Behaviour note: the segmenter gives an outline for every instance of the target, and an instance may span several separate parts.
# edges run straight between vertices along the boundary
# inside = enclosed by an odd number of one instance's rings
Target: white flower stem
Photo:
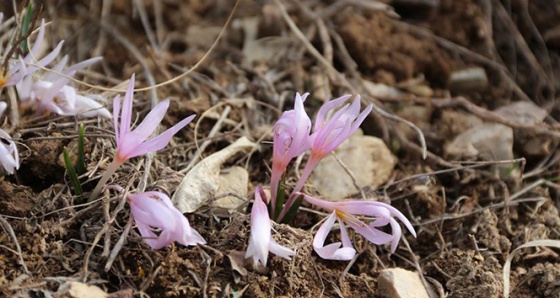
[[[91,201],[97,198],[101,192],[103,188],[109,179],[116,171],[122,163],[123,162],[118,162],[115,158],[108,167],[107,169],[101,178],[93,191],[90,195],[88,201]]]

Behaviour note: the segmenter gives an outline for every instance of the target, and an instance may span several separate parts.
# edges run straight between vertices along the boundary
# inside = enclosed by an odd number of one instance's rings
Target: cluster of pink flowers
[[[102,104],[99,96],[81,94],[74,88],[68,85],[73,76],[79,71],[101,60],[100,56],[67,67],[69,57],[65,56],[48,71],[41,71],[58,57],[64,41],[59,42],[55,48],[43,57],[39,57],[45,34],[45,23],[43,19],[32,46],[24,57],[10,57],[15,52],[12,47],[19,47],[19,43],[4,48],[2,61],[6,61],[0,68],[0,91],[4,88],[15,88],[21,107],[34,111],[39,114],[48,113],[86,117],[102,116],[109,119],[113,116]],[[169,100],[161,101],[135,129],[131,130],[134,85],[135,77],[132,75],[121,109],[121,97],[116,95],[113,102],[114,124],[117,149],[114,160],[102,177],[89,198],[96,198],[111,176],[119,166],[131,158],[159,150],[165,147],[176,133],[194,119],[195,115],[188,117],[156,137],[150,138],[164,117],[169,106]],[[131,207],[131,213],[141,234],[149,246],[155,249],[161,248],[175,241],[184,245],[193,245],[206,243],[199,233],[190,227],[188,220],[175,208],[166,194],[149,190],[148,192],[127,195],[127,201]],[[7,132],[0,129],[0,162],[8,174],[13,174],[19,167],[19,161],[17,147]],[[0,102],[0,118],[8,106],[6,102]],[[4,17],[0,12],[0,24]],[[159,233],[154,232],[153,228],[159,229]]]
[[[346,228],[346,224],[373,243],[378,245],[391,243],[391,252],[394,252],[402,235],[401,227],[393,217],[400,219],[415,237],[415,231],[407,218],[399,211],[390,205],[373,201],[351,201],[329,202],[300,193],[311,173],[322,159],[333,151],[356,131],[372,109],[371,104],[360,113],[360,97],[356,95],[350,104],[345,104],[352,96],[346,95],[325,103],[319,110],[311,133],[311,121],[306,112],[303,104],[309,93],[302,94],[296,93],[294,109],[284,112],[274,127],[273,144],[273,160],[271,178],[271,196],[269,201],[259,187],[255,192],[255,201],[251,214],[251,236],[246,254],[247,258],[252,257],[254,261],[266,265],[269,251],[281,257],[289,259],[294,252],[277,244],[271,238],[270,220],[282,221],[292,209],[298,198],[331,213],[316,233],[313,243],[314,249],[321,258],[336,260],[351,260],[356,254]],[[306,165],[296,185],[284,203],[285,185],[280,185],[288,165],[292,159],[310,150]],[[341,243],[325,244],[327,236],[334,225],[336,219],[340,223]],[[361,221],[356,215],[374,216],[374,220],[367,224]],[[377,228],[389,224],[393,234],[387,234]],[[268,226],[263,223],[268,222]]]
[[[325,103],[319,110],[313,125],[304,108],[304,103],[309,93],[295,96],[294,109],[284,112],[274,127],[274,141],[271,180],[271,198],[267,197],[261,186],[257,187],[251,214],[251,234],[245,257],[266,266],[269,252],[289,260],[294,251],[277,243],[272,236],[271,220],[280,222],[286,221],[303,200],[330,213],[315,235],[312,247],[321,258],[337,260],[350,260],[357,254],[351,242],[347,226],[373,243],[379,245],[390,243],[391,251],[395,251],[402,235],[401,227],[395,218],[399,219],[412,234],[416,235],[412,225],[402,213],[390,205],[373,201],[353,201],[331,202],[312,197],[301,192],[306,181],[322,159],[333,151],[356,131],[372,109],[371,105],[361,111],[360,97],[356,96],[348,103],[352,96],[346,95]],[[32,46],[25,57],[7,57],[16,51],[8,47],[3,52],[2,60],[7,62],[0,66],[0,88],[11,87],[16,89],[20,105],[37,113],[50,113],[88,117],[113,117],[117,153],[90,196],[90,200],[97,197],[114,172],[125,162],[131,158],[158,151],[165,147],[176,133],[192,121],[195,115],[186,118],[159,135],[150,138],[163,119],[169,106],[169,100],[164,100],[154,107],[134,130],[131,129],[134,85],[135,79],[133,74],[123,100],[117,95],[113,101],[113,115],[104,107],[99,97],[84,95],[68,84],[77,72],[101,60],[99,56],[67,67],[68,57],[64,57],[49,71],[41,71],[57,58],[61,50],[63,41],[44,57],[38,59],[45,32],[45,22],[42,21]],[[127,195],[127,200],[138,229],[147,244],[154,249],[160,249],[174,242],[187,246],[206,243],[203,237],[191,227],[187,219],[172,203],[166,194],[154,191]],[[18,149],[7,132],[0,129],[0,162],[8,174],[13,174],[19,167]],[[291,160],[309,151],[309,157],[299,180],[286,198],[286,187],[283,183],[287,168]],[[342,241],[325,245],[326,238],[334,226],[336,220],[339,224]],[[392,234],[382,232],[379,227],[391,225]],[[8,106],[5,102],[0,102],[0,118]],[[356,216],[366,216],[374,218],[367,224]],[[0,24],[3,17],[0,12]]]

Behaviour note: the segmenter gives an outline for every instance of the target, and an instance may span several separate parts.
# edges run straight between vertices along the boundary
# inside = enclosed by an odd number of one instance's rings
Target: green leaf
[[[29,4],[26,9],[25,14],[22,21],[21,33],[21,37],[24,38],[21,42],[20,44],[21,50],[22,48],[23,53],[27,53],[29,49],[29,48],[26,37],[32,28],[31,29],[31,24],[33,17],[34,8],[33,1],[30,1]]]
[[[86,171],[85,162],[85,149],[84,140],[85,130],[83,124],[80,124],[79,129],[78,148],[78,152],[76,168],[76,172],[78,176],[79,176],[83,175]]]
[[[65,166],[71,181],[72,185],[73,188],[76,195],[81,197],[83,193],[80,182],[77,175],[69,155],[67,148],[64,148],[63,153]]]
[[[299,195],[295,200],[294,202],[282,220],[282,223],[288,223],[292,220],[299,208],[301,204],[303,199],[303,195]]]
[[[282,179],[279,184],[277,192],[276,203],[275,209],[275,213],[272,218],[276,221],[278,218],[283,206],[285,202],[286,193],[285,192],[285,175],[283,175]]]

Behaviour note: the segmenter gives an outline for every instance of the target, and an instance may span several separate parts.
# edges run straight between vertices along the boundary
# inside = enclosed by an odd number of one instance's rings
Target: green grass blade
[[[85,162],[85,147],[84,142],[85,136],[85,130],[83,124],[80,124],[79,128],[78,149],[77,161],[76,168],[76,172],[78,176],[79,176],[83,175],[86,171]]]
[[[25,14],[22,21],[21,33],[21,37],[23,37],[27,36],[31,29],[31,24],[33,17],[34,8],[33,1],[30,1],[29,4],[26,9]],[[23,53],[27,53],[29,49],[29,46],[27,42],[27,41],[26,37],[23,41],[22,39],[20,46],[23,52]]]
[[[285,175],[283,175],[282,179],[280,182],[278,187],[276,200],[275,213],[272,218],[276,221],[277,220],[285,202],[285,195],[286,197],[285,190]]]
[[[63,153],[65,166],[70,178],[72,186],[76,195],[81,197],[83,193],[83,191],[79,180],[74,167],[70,158],[67,148],[64,148]]]

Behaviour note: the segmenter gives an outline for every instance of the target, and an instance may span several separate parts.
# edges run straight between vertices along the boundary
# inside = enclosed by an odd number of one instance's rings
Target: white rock
[[[368,186],[375,188],[384,183],[389,179],[397,160],[381,139],[371,136],[364,136],[362,131],[359,130],[334,151],[339,158],[353,174],[356,179],[356,184],[361,188]],[[310,181],[326,200],[336,201],[343,199],[349,195],[359,191],[354,185],[350,176],[346,173],[344,169],[331,154],[322,160],[310,177]]]
[[[88,285],[84,283],[71,281],[73,282],[68,282],[62,285],[57,292],[55,296],[58,297],[84,298],[105,298],[109,295],[98,287],[93,285]]]
[[[236,166],[222,170],[219,179],[219,186],[216,194],[216,198],[229,193],[237,195],[235,196],[229,195],[218,199],[212,202],[211,206],[216,214],[222,214],[226,215],[235,210],[243,204],[246,200],[240,199],[247,197],[248,190],[249,176],[248,172],[242,167]]]
[[[258,146],[245,137],[242,137],[231,145],[207,157],[194,166],[186,175],[177,189],[172,198],[173,204],[183,213],[188,213],[193,212],[215,197],[220,187],[220,172],[222,164],[239,152],[242,152],[256,148]]]
[[[545,118],[548,114],[547,110],[542,109],[532,102],[524,101],[519,101],[499,108],[494,111],[498,114],[504,117],[522,124],[528,125],[541,124]]]
[[[484,123],[476,126],[460,134],[450,143],[445,148],[446,155],[454,158],[467,157],[480,157],[487,160],[506,160],[513,159],[513,130],[507,126],[495,123]]]
[[[378,285],[380,289],[379,293],[385,297],[396,298],[430,298],[430,296],[418,274],[418,273],[398,268],[383,269],[378,278]]]

